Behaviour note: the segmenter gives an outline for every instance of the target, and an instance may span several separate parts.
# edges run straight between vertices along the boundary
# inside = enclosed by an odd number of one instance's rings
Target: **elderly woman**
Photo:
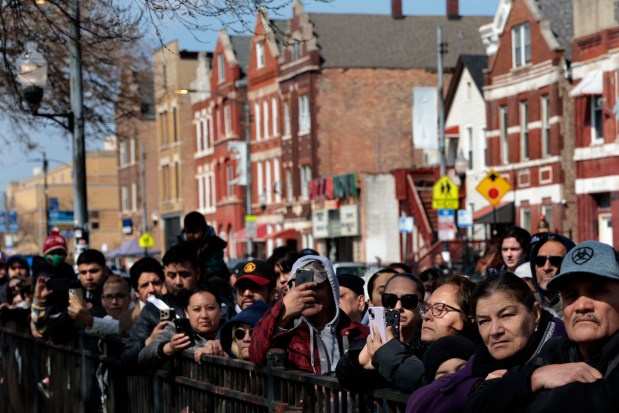
[[[222,328],[220,333],[222,347],[226,354],[231,357],[243,360],[249,360],[249,348],[253,329],[256,323],[263,317],[265,313],[270,307],[265,301],[258,300],[226,322]]]
[[[522,279],[511,273],[506,273],[500,276],[491,278],[481,283],[473,299],[475,318],[483,343],[462,369],[455,373],[439,378],[430,384],[415,391],[410,397],[406,413],[425,412],[459,412],[463,411],[472,389],[481,381],[502,376],[507,369],[524,364],[536,356],[544,343],[552,337],[565,334],[562,322],[545,310],[536,302],[534,294]]]
[[[174,323],[170,322],[158,336],[147,346],[140,351],[138,358],[138,364],[144,367],[155,367],[163,363],[176,354],[186,350],[193,352],[198,364],[203,354],[225,355],[217,338],[220,325],[221,313],[221,299],[210,288],[202,287],[190,295],[185,312],[192,330],[191,337],[184,333],[177,333]]]

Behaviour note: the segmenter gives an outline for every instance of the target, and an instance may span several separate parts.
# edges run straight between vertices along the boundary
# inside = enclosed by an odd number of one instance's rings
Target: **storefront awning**
[[[257,228],[256,232],[257,236],[251,240],[256,242],[264,241],[267,234],[267,227],[266,223],[261,225],[257,225]],[[234,233],[234,242],[247,242],[247,236],[245,228],[242,229]]]
[[[496,224],[513,224],[515,221],[515,207],[513,202],[505,202],[496,206]],[[475,212],[473,218],[474,224],[491,224],[495,223],[495,214],[491,205]]]
[[[297,239],[298,233],[296,230],[291,228],[292,229],[287,229],[266,235],[266,239]]]
[[[446,138],[458,138],[460,134],[459,127],[458,125],[454,125],[456,126],[447,127],[445,130],[445,134]]]
[[[601,95],[603,92],[603,72],[598,70],[589,73],[574,87],[570,93],[570,97],[575,97],[589,95]]]

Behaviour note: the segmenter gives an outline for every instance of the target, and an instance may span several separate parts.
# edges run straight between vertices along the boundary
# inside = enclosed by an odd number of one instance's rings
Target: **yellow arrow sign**
[[[497,172],[493,170],[490,170],[486,177],[476,187],[477,191],[489,201],[491,205],[495,206],[499,204],[504,195],[512,189],[511,184],[506,180]]]
[[[433,186],[433,190],[432,209],[459,209],[459,188],[449,177],[445,175]]]
[[[142,248],[152,248],[154,245],[154,238],[150,234],[146,232],[141,235],[139,239],[139,247]]]

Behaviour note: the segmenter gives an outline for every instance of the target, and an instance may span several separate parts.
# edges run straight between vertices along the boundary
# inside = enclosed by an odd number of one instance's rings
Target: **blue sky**
[[[68,162],[71,158],[71,138],[68,133],[53,126],[49,122],[41,128],[41,133],[33,134],[33,138],[41,147],[33,151],[27,152],[17,144],[13,143],[0,148],[0,192],[4,192],[9,181],[24,179],[32,175],[33,168],[42,165],[32,160],[41,158],[41,152],[45,150],[50,161],[50,169],[60,162]],[[306,0],[304,4],[307,12],[390,14],[391,0],[337,0],[327,3]],[[172,21],[159,26],[165,42],[175,39],[179,40],[181,48],[191,50],[212,50],[215,45],[217,31],[222,25],[218,22],[212,22],[213,30],[203,34],[192,33],[179,24]],[[404,15],[445,15],[446,1],[438,0],[402,0]],[[460,0],[460,11],[462,15],[494,15],[499,0]],[[292,14],[290,5],[281,12],[280,16],[271,15],[271,17],[286,18]],[[148,40],[154,49],[160,46],[159,41],[155,36],[151,35]],[[98,137],[94,141],[86,144],[90,148],[99,147],[103,137]]]

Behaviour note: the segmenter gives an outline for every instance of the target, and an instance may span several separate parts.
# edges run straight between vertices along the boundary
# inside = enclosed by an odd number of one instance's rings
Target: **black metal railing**
[[[146,412],[150,413],[207,412],[278,412],[404,412],[408,395],[386,390],[376,391],[371,394],[352,395],[341,387],[335,377],[315,375],[283,368],[283,352],[275,350],[269,355],[269,365],[261,368],[249,362],[206,355],[199,366],[188,353],[175,358],[162,368],[147,375],[128,375],[120,362],[121,341],[84,335],[78,337],[74,346],[61,346],[35,339],[27,333],[8,328],[0,328],[0,372],[1,376],[0,395],[0,412]]]

